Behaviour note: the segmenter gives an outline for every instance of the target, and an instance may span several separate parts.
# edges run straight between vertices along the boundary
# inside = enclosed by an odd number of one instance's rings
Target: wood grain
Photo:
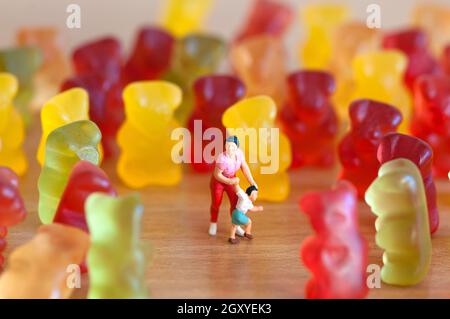
[[[219,217],[217,237],[210,237],[207,233],[209,222],[209,176],[193,174],[186,170],[181,184],[175,187],[150,187],[140,190],[145,209],[142,227],[142,237],[145,242],[149,259],[146,278],[151,297],[158,298],[303,298],[305,283],[310,275],[301,263],[299,257],[299,247],[303,239],[312,233],[306,216],[300,213],[297,203],[300,196],[306,191],[325,189],[334,183],[338,168],[331,170],[318,170],[304,169],[291,173],[291,194],[284,203],[263,203],[265,210],[260,213],[249,213],[254,223],[254,241],[242,240],[238,246],[227,244],[230,220],[228,213],[228,202],[225,197]],[[450,183],[446,180],[437,181],[441,222],[440,228],[433,238],[433,256],[431,269],[425,281],[413,287],[401,288],[382,284],[382,288],[370,290],[369,298],[450,298]],[[29,214],[24,223],[10,230],[7,254],[13,249],[31,238],[40,224],[37,215],[37,180],[40,169],[35,159],[40,132],[37,124],[28,134],[26,149],[30,162],[29,172],[21,179],[21,188]],[[360,228],[369,245],[369,262],[381,265],[381,250],[374,245],[374,217],[364,203],[359,203]],[[104,168],[122,195],[131,191],[124,187],[118,179],[114,169],[114,163],[105,163]],[[75,292],[74,298],[85,298],[88,282],[83,276],[82,287]]]

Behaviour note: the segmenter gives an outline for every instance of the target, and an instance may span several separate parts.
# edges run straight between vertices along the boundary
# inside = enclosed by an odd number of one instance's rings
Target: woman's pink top
[[[216,160],[216,164],[219,169],[223,171],[222,173],[225,177],[230,178],[235,177],[236,173],[240,168],[242,163],[245,161],[243,153],[240,149],[236,149],[236,160],[233,158],[228,157],[225,152],[219,154]]]

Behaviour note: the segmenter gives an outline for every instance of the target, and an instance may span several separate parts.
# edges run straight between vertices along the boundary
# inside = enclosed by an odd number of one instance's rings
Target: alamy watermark
[[[194,120],[194,129],[192,133],[186,128],[177,128],[172,131],[171,136],[172,140],[179,141],[172,147],[171,156],[173,162],[178,164],[185,163],[213,163],[216,156],[224,151],[224,137],[221,129],[213,127],[207,129],[203,132],[201,120]],[[248,154],[247,163],[252,164],[259,164],[261,174],[272,174],[277,173],[279,169],[280,149],[280,135],[279,128],[229,128],[227,131],[227,136],[234,135],[239,138],[239,148],[246,154]],[[208,141],[207,145],[203,145],[205,141]]]

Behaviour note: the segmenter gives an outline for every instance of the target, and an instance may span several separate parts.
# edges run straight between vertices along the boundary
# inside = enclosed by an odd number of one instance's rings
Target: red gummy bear
[[[137,81],[159,79],[169,68],[172,54],[174,46],[175,40],[171,35],[162,29],[150,27],[141,29],[137,37],[134,48],[127,61],[124,68],[124,75],[126,83]]]
[[[338,121],[333,106],[330,101],[331,96],[335,90],[335,81],[330,73],[318,71],[299,71],[289,75],[287,80],[288,88],[288,100],[282,109],[279,116],[280,125],[290,140],[293,158],[291,166],[293,168],[299,167],[305,165],[311,165],[325,167],[333,165],[335,161],[335,139],[338,128]]]
[[[106,78],[118,79],[120,77],[122,65],[122,48],[120,42],[116,39],[112,37],[106,37],[86,44],[76,49],[73,54],[72,58],[76,75],[83,75],[95,73],[102,75]]]
[[[188,127],[193,137],[191,141],[191,162],[194,170],[201,173],[211,172],[214,168],[214,159],[216,154],[212,154],[211,163],[205,160],[202,155],[206,146],[214,140],[217,136],[205,136],[203,139],[203,134],[210,128],[219,128],[222,132],[222,136],[225,136],[225,129],[222,124],[222,115],[225,110],[245,96],[245,86],[237,77],[229,75],[212,75],[198,78],[194,83],[193,89],[195,100],[195,108],[188,122]],[[220,144],[224,144],[221,139]]]
[[[434,155],[433,166],[433,174],[437,177],[442,177],[446,178],[450,168],[450,77],[431,75],[425,75],[418,79],[414,88],[414,113],[411,125],[411,130],[412,134],[427,142],[432,147]]]
[[[278,1],[270,0],[255,0],[245,24],[237,37],[236,41],[240,41],[257,35],[267,34],[276,37],[281,37],[287,30],[293,21],[294,15],[292,8]]]
[[[102,144],[104,151],[104,158],[107,159],[113,156],[117,151],[116,141],[115,140],[116,134],[124,119],[124,108],[121,96],[123,85],[121,81],[122,55],[122,49],[119,41],[113,38],[105,38],[87,44],[77,49],[73,55],[73,61],[76,71],[76,75],[64,82],[60,90],[64,90],[76,87],[83,87],[89,94],[89,106],[90,119],[97,124],[102,133]]]
[[[450,76],[450,45],[448,45],[444,50],[441,60],[442,67],[445,73]]]
[[[377,159],[377,149],[382,138],[385,134],[396,131],[402,120],[402,115],[395,107],[381,102],[365,99],[352,101],[349,112],[351,123],[351,129],[343,138],[338,147],[339,156],[342,166],[342,170],[339,178],[348,180],[354,184],[358,191],[358,195],[360,199],[364,198],[365,191],[372,182],[377,176],[380,165]]]
[[[88,197],[95,192],[100,192],[108,194],[115,197],[117,194],[112,184],[103,170],[95,165],[87,161],[79,161],[73,168],[67,184],[58,206],[53,222],[72,226],[83,230],[89,232],[88,226],[86,221],[84,204]],[[81,271],[86,273],[87,269],[85,263],[81,265]]]
[[[412,91],[415,80],[420,76],[424,74],[435,74],[440,71],[439,64],[428,50],[428,42],[427,35],[419,29],[408,29],[385,35],[383,39],[383,47],[387,49],[398,49],[407,55],[408,59],[408,65],[405,74],[405,83]]]
[[[405,158],[410,160],[416,164],[420,170],[425,187],[429,217],[430,228],[430,232],[433,233],[438,229],[439,223],[439,216],[436,199],[436,189],[432,175],[433,152],[430,146],[425,142],[415,137],[398,133],[390,133],[383,137],[378,148],[377,155],[378,161],[382,164],[391,160],[399,158]]]
[[[303,263],[312,273],[312,277],[306,285],[305,290],[306,298],[322,299],[337,298],[364,298],[368,293],[366,278],[367,257],[368,253],[367,245],[360,233],[358,228],[357,203],[356,190],[352,184],[346,181],[339,181],[333,189],[327,191],[307,193],[300,199],[300,209],[309,216],[312,227],[316,234],[305,239],[302,244],[300,254]]]
[[[18,224],[24,220],[26,216],[26,212],[24,204],[18,188],[18,177],[12,170],[6,167],[0,167],[0,269],[4,263],[4,258],[1,254],[5,249],[7,244],[5,238],[7,235],[7,228]]]

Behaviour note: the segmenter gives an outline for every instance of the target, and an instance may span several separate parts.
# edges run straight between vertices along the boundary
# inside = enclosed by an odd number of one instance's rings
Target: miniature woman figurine
[[[257,187],[243,153],[239,148],[239,139],[235,136],[230,136],[226,138],[225,145],[225,151],[217,156],[214,172],[211,179],[210,186],[211,193],[210,222],[209,234],[212,236],[216,235],[217,231],[217,223],[218,215],[224,192],[226,192],[230,202],[230,215],[231,215],[236,206],[238,199],[234,186],[239,184],[239,179],[236,175],[236,172],[241,168],[244,175],[251,186]],[[236,234],[239,236],[244,236],[244,230],[239,226],[236,230]]]
[[[236,207],[233,211],[232,216],[232,221],[231,232],[229,240],[229,243],[234,244],[238,244],[239,240],[235,237],[237,228],[241,225],[245,226],[244,235],[243,237],[250,239],[253,239],[253,235],[251,233],[252,223],[251,219],[247,217],[246,213],[249,211],[254,212],[263,211],[263,206],[254,206],[252,202],[255,202],[257,198],[258,190],[255,186],[249,186],[245,192],[237,185],[235,187],[236,193],[238,200]]]

